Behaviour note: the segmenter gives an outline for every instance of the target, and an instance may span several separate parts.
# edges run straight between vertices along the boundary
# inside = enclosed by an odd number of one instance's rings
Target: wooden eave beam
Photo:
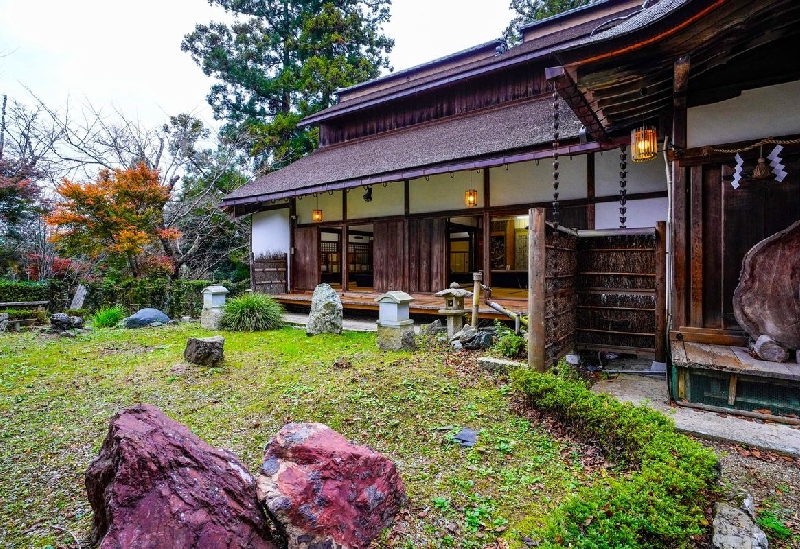
[[[551,82],[554,88],[575,114],[586,129],[587,133],[597,142],[604,142],[609,138],[598,116],[565,67],[564,66],[545,68],[545,78]]]

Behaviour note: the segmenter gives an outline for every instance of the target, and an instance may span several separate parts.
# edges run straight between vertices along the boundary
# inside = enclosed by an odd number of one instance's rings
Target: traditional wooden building
[[[290,166],[257,179],[225,198],[222,204],[238,216],[252,214],[252,251],[255,258],[267,252],[287,252],[291,258],[288,270],[288,292],[311,291],[320,281],[330,282],[349,294],[361,291],[380,293],[396,289],[417,293],[433,293],[455,281],[471,281],[471,271],[483,270],[485,284],[506,289],[506,297],[527,299],[527,211],[533,205],[553,207],[553,98],[545,70],[558,63],[555,54],[640,9],[639,0],[605,0],[525,27],[523,43],[506,51],[497,41],[340,91],[338,104],[304,120],[302,124],[319,126],[320,149]],[[584,140],[580,121],[560,99],[558,152],[560,156],[558,200],[561,224],[578,228],[619,227],[619,139]],[[630,165],[627,181],[627,227],[652,227],[656,220],[667,218],[667,191],[664,160],[660,158],[653,163]]]
[[[734,409],[755,415],[800,413],[800,366],[758,360],[746,349],[751,334],[744,333],[734,313],[734,297],[746,253],[762,240],[795,225],[800,219],[800,64],[796,51],[800,43],[800,5],[789,1],[705,0],[662,0],[649,5],[611,29],[583,39],[557,52],[558,65],[548,69],[548,76],[596,141],[603,142],[641,128],[666,140],[669,156],[668,186],[671,244],[669,248],[669,313],[672,393],[679,402],[720,410]],[[788,255],[786,265],[770,266],[763,289],[763,303],[774,303],[769,294],[785,284],[793,287],[779,302],[786,331],[800,335],[800,296],[796,290],[800,274],[800,254]],[[631,148],[650,146],[633,133]]]
[[[341,91],[338,104],[303,121],[320,127],[320,149],[288,167],[258,179],[227,197],[222,204],[238,215],[252,215],[254,256],[270,251],[289,253],[288,292],[308,291],[321,281],[333,282],[345,292],[402,290],[429,294],[480,269],[487,284],[521,300],[540,291],[538,316],[563,338],[549,342],[545,333],[535,353],[549,362],[569,348],[620,348],[608,337],[621,336],[631,349],[662,359],[669,342],[673,396],[689,404],[750,411],[767,407],[774,413],[800,413],[800,376],[792,368],[749,360],[742,350],[748,339],[734,317],[732,301],[744,256],[754,244],[800,220],[800,59],[797,55],[800,7],[789,0],[673,0],[645,1],[604,0],[525,27],[523,43],[507,51],[493,42]],[[541,271],[534,279],[532,208],[551,217],[557,209],[560,225],[585,231],[570,233],[578,242],[537,244]],[[628,238],[652,234],[659,220],[667,220],[668,255],[661,254],[658,234],[651,249]],[[753,170],[780,143],[780,166]],[[549,249],[563,252],[561,259],[545,260]],[[617,242],[590,240],[597,235]]]

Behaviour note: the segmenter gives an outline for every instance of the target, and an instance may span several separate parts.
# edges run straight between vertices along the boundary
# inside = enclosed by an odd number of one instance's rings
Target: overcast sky
[[[204,99],[213,80],[204,76],[188,54],[180,51],[181,38],[198,24],[224,19],[224,12],[202,0],[140,0],[136,1],[94,0],[0,0],[0,93],[25,103],[32,101],[24,85],[49,105],[61,109],[66,104],[90,103],[108,113],[116,109],[130,119],[138,119],[148,125],[159,125],[170,115],[189,111],[211,123],[211,112]],[[397,42],[390,59],[395,70],[407,68],[497,38],[513,16],[508,7],[510,0],[393,0],[391,21],[385,28],[386,34]]]

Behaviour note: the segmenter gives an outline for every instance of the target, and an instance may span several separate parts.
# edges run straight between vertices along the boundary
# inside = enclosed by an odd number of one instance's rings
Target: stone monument
[[[217,330],[225,307],[226,296],[229,292],[224,286],[218,285],[212,285],[203,289],[203,308],[201,314],[201,327],[212,330]]]

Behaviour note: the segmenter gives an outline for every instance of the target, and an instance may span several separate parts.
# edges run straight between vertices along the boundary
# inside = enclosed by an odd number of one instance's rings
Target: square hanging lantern
[[[631,153],[633,162],[644,162],[656,158],[658,150],[657,143],[657,133],[655,128],[648,126],[643,126],[631,131]]]
[[[468,189],[465,193],[465,203],[467,207],[477,207],[478,203],[478,191],[475,189]]]
[[[316,223],[322,222],[323,220],[323,213],[321,209],[314,209],[312,212],[312,221]]]

